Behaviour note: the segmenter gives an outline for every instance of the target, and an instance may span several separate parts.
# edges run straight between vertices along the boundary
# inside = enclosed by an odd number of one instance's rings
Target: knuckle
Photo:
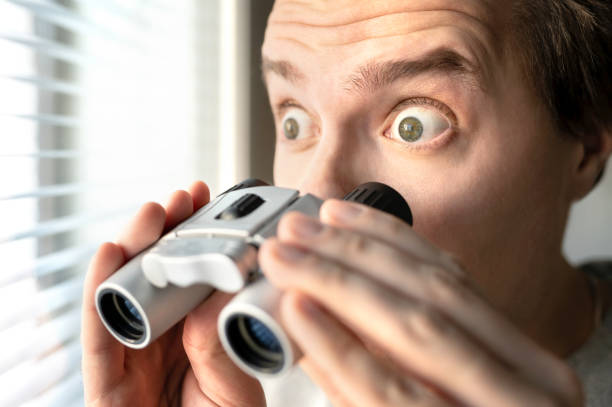
[[[355,233],[350,235],[347,239],[345,248],[348,253],[362,253],[367,251],[371,248],[371,243],[369,238],[359,233]]]
[[[344,335],[336,339],[336,343],[337,349],[341,350],[341,359],[340,363],[350,366],[354,369],[360,369],[367,368],[366,356],[363,348],[357,345],[356,340],[348,336]]]
[[[435,340],[438,341],[441,335],[447,336],[449,331],[448,323],[439,312],[428,306],[422,304],[420,305],[412,304],[407,306],[408,310],[404,311],[404,319],[407,326],[407,331],[413,334],[419,342],[426,344],[430,343]]]
[[[561,385],[566,388],[576,390],[576,391],[581,388],[581,384],[575,371],[568,365],[564,363],[560,363],[559,371],[560,373]]]
[[[558,383],[556,387],[559,389],[559,393],[562,394],[563,398],[571,401],[570,405],[582,405],[584,402],[584,397],[582,385],[575,371],[568,365],[560,361],[558,368],[556,370],[556,379]]]
[[[348,271],[343,267],[339,264],[335,262],[327,262],[321,265],[324,272],[321,274],[324,284],[328,284],[333,287],[338,287],[347,285],[350,279]],[[313,265],[316,270],[320,268],[315,266],[317,265]]]
[[[447,265],[450,271],[451,271],[456,275],[459,280],[466,282],[468,281],[467,276],[463,262],[459,258],[453,254],[449,252],[441,251],[440,254],[440,258],[441,262]]]
[[[415,388],[415,384],[404,378],[396,375],[391,375],[385,382],[378,396],[382,399],[383,405],[403,405],[408,402],[412,403],[418,401],[418,392]]]
[[[451,306],[458,306],[468,303],[470,298],[470,294],[467,288],[458,276],[450,273],[440,266],[427,264],[421,267],[421,272],[425,279],[425,286],[426,294],[433,302]]]

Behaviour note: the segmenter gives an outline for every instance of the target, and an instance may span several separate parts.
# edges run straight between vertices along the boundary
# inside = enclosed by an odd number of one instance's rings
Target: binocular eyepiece
[[[226,334],[229,340],[230,345],[240,358],[244,360],[251,365],[257,366],[261,369],[276,371],[283,361],[283,352],[279,340],[275,335],[264,323],[253,317],[243,314],[232,315],[232,318],[226,322]]]
[[[322,200],[310,194],[300,196],[297,190],[270,186],[258,180],[249,179],[224,192],[156,242],[128,262],[99,286],[96,292],[96,307],[104,325],[114,337],[126,346],[137,349],[144,348],[178,322],[216,290],[238,294],[222,309],[217,321],[219,338],[229,356],[242,370],[255,377],[269,377],[281,374],[291,368],[301,355],[299,350],[287,335],[280,323],[279,308],[281,293],[266,280],[257,264],[257,250],[264,240],[276,234],[277,225],[283,214],[289,211],[298,211],[317,218]],[[358,202],[392,214],[412,225],[411,210],[399,193],[384,184],[371,182],[361,185],[343,198],[349,201]]]
[[[127,340],[137,342],[143,339],[145,334],[145,328],[143,318],[138,310],[130,300],[118,292],[109,290],[100,294],[100,306],[101,312],[107,321],[119,335],[123,337]]]

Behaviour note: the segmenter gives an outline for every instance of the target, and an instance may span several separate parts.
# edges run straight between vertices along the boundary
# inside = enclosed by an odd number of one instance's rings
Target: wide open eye
[[[410,143],[425,143],[442,134],[451,127],[451,123],[448,118],[441,113],[437,109],[418,106],[410,106],[400,112],[396,117],[389,131],[388,137],[398,140]]]
[[[312,130],[312,121],[306,112],[298,108],[292,108],[284,115],[281,121],[282,129],[282,133],[285,138],[289,140],[303,139],[304,138],[309,137]]]

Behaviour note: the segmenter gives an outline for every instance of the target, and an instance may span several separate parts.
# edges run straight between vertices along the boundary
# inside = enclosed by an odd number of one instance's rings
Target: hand
[[[178,191],[174,193],[165,209],[156,203],[145,203],[117,243],[106,243],[101,246],[92,260],[85,280],[81,338],[83,351],[82,366],[86,405],[94,406],[265,406],[265,401],[260,384],[242,372],[230,361],[219,342],[216,324],[217,315],[232,296],[217,291],[188,315],[184,321],[176,325],[145,349],[135,350],[121,345],[104,327],[95,309],[94,294],[97,286],[132,257],[158,239],[161,235],[189,216],[209,201],[209,189],[203,182],[196,182],[190,187],[190,192]]]
[[[395,217],[362,205],[330,199],[321,207],[320,221],[295,212],[287,214],[280,222],[277,239],[269,239],[260,250],[260,265],[271,282],[285,291],[281,305],[282,322],[303,353],[302,366],[337,406],[560,406],[582,406],[580,385],[570,368],[550,353],[539,347],[493,309],[470,285],[465,275],[450,257],[419,238],[410,227]]]

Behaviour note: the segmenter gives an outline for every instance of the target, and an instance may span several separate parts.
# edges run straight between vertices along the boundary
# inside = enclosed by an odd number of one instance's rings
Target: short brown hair
[[[612,0],[516,0],[513,6],[512,28],[514,32],[513,39],[522,57],[526,75],[547,106],[557,126],[561,132],[587,138],[587,147],[597,149],[599,145],[589,145],[599,139],[600,132],[612,129]]]

